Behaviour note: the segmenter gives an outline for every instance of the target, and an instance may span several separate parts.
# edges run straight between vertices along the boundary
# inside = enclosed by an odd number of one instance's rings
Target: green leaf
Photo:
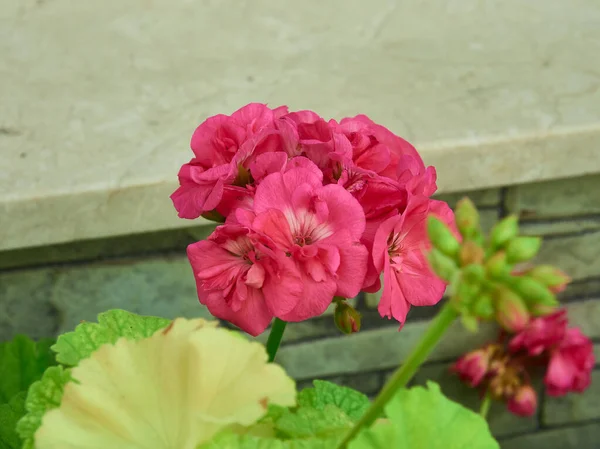
[[[391,422],[384,424],[376,425],[370,429],[365,429],[349,444],[348,449],[379,449],[402,448],[445,449],[499,449],[499,445],[492,436],[485,420],[479,415],[448,399],[442,394],[438,385],[428,381],[428,388],[420,387],[400,390],[384,409]]]
[[[20,449],[23,442],[16,431],[16,426],[19,419],[26,414],[25,405],[26,392],[21,392],[16,395],[7,403],[0,405],[0,449]]]
[[[335,449],[340,440],[336,439],[319,439],[315,438],[307,439],[284,440],[273,438],[260,437],[247,435],[240,435],[232,433],[223,433],[212,440],[198,447],[198,449]]]
[[[17,425],[16,431],[24,441],[23,449],[34,449],[34,437],[35,433],[41,424],[43,415],[50,410],[59,407],[61,401],[65,386],[71,379],[69,370],[65,370],[62,366],[49,367],[40,380],[30,386],[25,403],[27,414],[21,418]]]
[[[51,339],[43,339],[36,342],[23,335],[17,335],[10,341],[4,343],[0,343],[0,403],[5,403],[22,391],[26,391],[32,383],[40,379],[46,368],[56,364],[53,353],[50,351],[50,347],[55,341]]]
[[[279,410],[280,416],[274,419],[274,425],[279,435],[288,438],[309,438],[314,437],[335,439],[339,441],[344,435],[364,413],[370,404],[369,399],[361,393],[350,388],[336,385],[330,382],[317,380],[313,382],[314,388],[306,388],[298,394],[298,407],[294,410]]]
[[[57,342],[52,348],[57,354],[56,358],[58,362],[70,366],[75,366],[82,360],[88,357],[103,344],[109,343],[113,344],[121,337],[134,340],[150,337],[158,330],[167,326],[172,321],[164,318],[137,315],[120,309],[113,309],[98,315],[98,323],[83,322],[76,327],[74,331],[59,336]]]
[[[327,405],[321,410],[308,407],[301,407],[294,412],[289,411],[276,421],[275,426],[278,432],[288,438],[332,437],[341,437],[352,428],[354,421],[347,416],[343,411],[332,405]]]
[[[320,380],[313,381],[314,388],[307,388],[301,391],[298,396],[298,402],[300,407],[311,407],[320,410],[324,410],[327,405],[332,405],[338,408],[342,411],[351,419],[355,421],[361,418],[370,405],[370,402],[367,396],[359,392],[348,387],[340,386],[334,383]]]

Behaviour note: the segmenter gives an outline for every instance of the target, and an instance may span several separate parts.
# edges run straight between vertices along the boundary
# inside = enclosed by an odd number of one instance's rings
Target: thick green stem
[[[275,318],[271,327],[270,333],[267,342],[266,347],[269,358],[269,362],[273,362],[281,342],[287,323],[279,318]]]
[[[491,396],[489,392],[486,392],[486,393],[482,401],[479,414],[485,419],[487,419],[487,415],[491,406],[492,401]]]
[[[429,327],[417,345],[408,356],[404,364],[399,367],[377,396],[369,408],[348,434],[340,445],[338,449],[344,449],[351,440],[353,440],[362,428],[371,426],[383,411],[384,407],[400,388],[405,387],[433,350],[442,336],[453,322],[459,315],[449,302],[447,302],[432,321]]]

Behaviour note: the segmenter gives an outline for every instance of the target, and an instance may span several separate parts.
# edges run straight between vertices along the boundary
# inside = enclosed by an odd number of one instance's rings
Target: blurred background
[[[574,282],[562,295],[573,322],[600,345],[600,3],[594,0],[406,0],[276,2],[267,0],[105,0],[101,3],[70,0],[0,0],[0,341],[22,332],[35,337],[57,335],[111,307],[170,317],[207,315],[197,301],[194,282],[185,254],[186,245],[211,233],[208,222],[179,220],[168,197],[177,186],[177,168],[192,157],[188,142],[195,127],[210,114],[229,114],[250,101],[314,110],[327,119],[365,114],[415,144],[427,163],[437,166],[439,197],[453,205],[466,194],[481,208],[486,229],[510,212],[520,214],[524,232],[546,238],[539,260],[559,266],[573,277]],[[375,297],[359,297],[354,301],[364,316],[363,332],[349,337],[339,335],[329,315],[289,326],[280,362],[301,382],[323,377],[352,386],[373,396],[418,338],[436,308],[416,311],[400,334],[395,324],[378,317]],[[505,448],[597,448],[600,440],[600,371],[595,371],[592,387],[583,395],[544,399],[538,415],[527,419],[513,417],[498,407],[492,410],[491,426]],[[472,393],[447,373],[448,362],[479,343],[457,327],[416,380],[438,379],[449,396],[476,403]]]

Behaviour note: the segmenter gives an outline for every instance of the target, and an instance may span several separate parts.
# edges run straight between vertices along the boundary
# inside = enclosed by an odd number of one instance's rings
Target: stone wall
[[[159,233],[122,237],[0,253],[0,340],[10,338],[17,333],[26,333],[34,337],[49,336],[71,329],[81,320],[94,320],[96,314],[109,308],[123,308],[139,313],[166,316],[208,316],[207,312],[197,302],[193,277],[185,256],[185,248],[190,242],[203,238],[211,229],[204,227]],[[546,237],[539,260],[561,267],[573,277],[573,283],[560,297],[567,305],[571,320],[596,342],[596,359],[600,358],[600,175],[438,196],[452,205],[467,193],[480,208],[483,226],[488,229],[501,217],[515,212],[521,217],[523,232]],[[366,296],[354,300],[364,319],[362,332],[351,336],[341,336],[332,323],[331,313],[306,322],[289,324],[278,359],[303,386],[315,378],[323,378],[354,387],[371,396],[375,395],[397,364],[401,363],[427,326],[427,321],[438,307],[413,309],[402,332],[397,332],[397,325],[379,317],[376,310],[377,297]],[[491,427],[506,449],[528,447],[549,449],[575,447],[583,449],[600,447],[600,367],[594,373],[594,381],[586,394],[555,398],[542,397],[539,414],[529,419],[517,418],[505,412],[497,403],[490,412]],[[476,339],[458,326],[454,326],[413,381],[418,384],[430,379],[438,381],[447,395],[473,406],[478,402],[473,393],[448,373],[448,365],[461,353],[476,346],[494,333],[492,326],[484,327]]]

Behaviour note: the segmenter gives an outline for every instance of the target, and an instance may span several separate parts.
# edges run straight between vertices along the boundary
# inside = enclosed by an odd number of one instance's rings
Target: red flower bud
[[[508,399],[507,403],[507,407],[509,411],[516,415],[525,417],[533,415],[537,408],[537,396],[536,392],[531,385],[521,385],[513,396]]]
[[[554,293],[559,293],[565,290],[567,284],[571,282],[571,278],[562,271],[555,267],[548,265],[541,265],[533,268],[527,272],[527,275],[541,283]]]
[[[461,380],[473,387],[479,385],[489,370],[491,351],[489,347],[486,347],[470,352],[462,356],[451,368],[452,371],[457,373]]]
[[[338,329],[345,334],[349,334],[357,332],[360,330],[361,322],[361,314],[343,300],[338,300],[334,314],[334,321]]]
[[[527,307],[521,297],[506,287],[501,286],[494,291],[494,298],[496,305],[496,320],[503,328],[510,332],[518,332],[524,329],[529,321],[530,317]]]

